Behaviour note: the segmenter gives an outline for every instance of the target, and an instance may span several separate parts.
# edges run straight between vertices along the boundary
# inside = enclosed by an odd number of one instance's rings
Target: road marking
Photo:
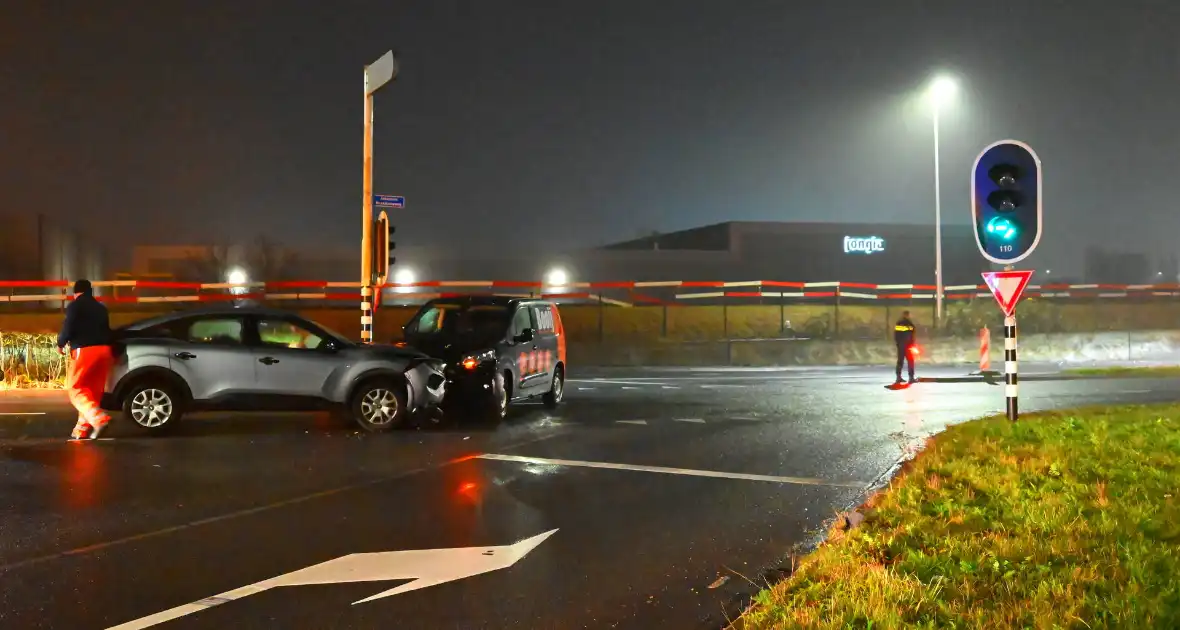
[[[357,601],[353,605],[511,567],[557,531],[554,529],[510,545],[503,546],[433,549],[351,554],[236,589],[106,629],[109,630],[140,630],[278,587],[401,580],[413,580],[394,588]]]
[[[621,389],[626,390],[633,390],[640,389],[637,387],[623,386]]]
[[[795,484],[802,485],[865,488],[869,484],[861,482],[837,482],[811,478],[751,474],[665,467],[624,464],[617,463],[554,459],[498,454],[483,454],[475,457],[479,459],[534,464],[621,470],[705,477]]]
[[[702,424],[706,422],[704,419],[696,418],[677,418],[673,420],[676,422],[698,423]]]
[[[0,565],[0,574],[20,568],[93,552],[195,528],[200,526],[223,522],[272,510],[363,489],[398,480],[428,471],[440,469],[475,458],[470,455],[442,462],[434,463],[376,478],[261,505],[123,537],[63,551],[50,553]],[[564,434],[560,432],[553,432],[547,435],[537,436],[509,444],[504,448],[513,449],[548,440]]]
[[[680,389],[680,387],[674,386],[669,386],[665,385],[661,388],[664,389],[671,390],[676,389]]]
[[[618,420],[617,423],[631,424],[638,425],[647,425],[647,420]]]
[[[593,387],[577,387],[576,389],[579,391],[591,391],[597,389]]]
[[[742,384],[703,384],[699,387],[708,389],[729,388],[743,388],[748,387],[748,385]]]
[[[23,416],[42,415],[46,415],[46,412],[0,412],[0,416]]]
[[[616,380],[600,379],[566,379],[568,383],[612,384],[633,385],[658,385],[663,379],[620,379]]]

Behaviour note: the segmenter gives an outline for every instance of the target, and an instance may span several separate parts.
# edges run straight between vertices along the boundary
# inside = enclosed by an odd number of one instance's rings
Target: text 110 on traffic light
[[[374,221],[373,236],[372,266],[375,285],[382,285],[386,283],[390,274],[390,270],[396,261],[392,253],[395,247],[394,238],[395,228],[392,224],[388,215],[385,211],[381,211]]]
[[[1042,181],[1040,160],[1031,147],[1021,141],[1005,140],[993,144],[984,149],[976,160],[972,173],[972,216],[977,244],[982,255],[995,264],[1010,265],[1028,257],[1040,242],[1042,227]]]

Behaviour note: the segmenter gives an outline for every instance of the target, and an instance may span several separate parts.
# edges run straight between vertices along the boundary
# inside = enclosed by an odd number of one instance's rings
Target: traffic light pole
[[[369,85],[369,73],[367,67],[364,74],[364,115],[362,217],[361,262],[361,342],[367,344],[372,342],[372,325],[373,317],[372,302],[373,286],[372,261],[373,253],[372,241],[373,211],[372,157],[373,149],[373,95]]]
[[[388,51],[372,64],[364,68],[363,162],[361,264],[361,342],[367,344],[372,342],[373,307],[373,263],[374,249],[372,243],[373,219],[373,177],[372,173],[374,105],[373,94],[397,75],[397,65],[392,51]]]
[[[1018,376],[1017,353],[1017,329],[1015,315],[1005,317],[1004,324],[1005,386],[1007,418],[1014,423],[1018,418]]]

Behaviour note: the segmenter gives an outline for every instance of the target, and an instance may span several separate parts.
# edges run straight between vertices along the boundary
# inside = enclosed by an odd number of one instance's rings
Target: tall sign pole
[[[1028,285],[1033,270],[1013,271],[1011,265],[1028,257],[1039,244],[1042,233],[1042,187],[1041,164],[1038,156],[1028,144],[1014,140],[1005,140],[987,146],[977,158],[972,170],[971,194],[971,210],[977,245],[982,256],[991,263],[1004,266],[1004,271],[983,273],[983,278],[1004,312],[1004,338],[1006,411],[1008,419],[1014,422],[1018,419],[1018,382],[1016,305]]]
[[[389,51],[372,64],[364,68],[363,170],[361,264],[361,343],[372,343],[374,274],[373,269],[374,248],[372,244],[373,224],[373,188],[372,163],[373,145],[374,93],[395,77],[398,68],[392,51]]]

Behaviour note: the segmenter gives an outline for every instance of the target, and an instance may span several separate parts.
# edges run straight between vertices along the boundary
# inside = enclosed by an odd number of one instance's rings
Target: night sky
[[[918,95],[932,74],[945,70],[959,77],[963,91],[943,115],[943,211],[947,222],[967,223],[969,166],[983,145],[1008,136],[1030,142],[1045,162],[1047,233],[1032,264],[1078,271],[1083,247],[1094,243],[1161,256],[1177,252],[1180,145],[1180,2],[1119,0],[921,1],[506,0],[383,2],[43,2],[15,0],[6,4],[0,24],[0,212],[46,211],[121,243],[195,243],[249,238],[264,229],[286,244],[346,247],[360,238],[362,68],[392,47],[399,52],[402,74],[376,98],[375,192],[407,195],[410,206],[399,220],[399,245],[461,244],[468,252],[519,244],[553,248],[584,246],[725,220],[820,220],[928,223],[934,219],[931,111]]]

